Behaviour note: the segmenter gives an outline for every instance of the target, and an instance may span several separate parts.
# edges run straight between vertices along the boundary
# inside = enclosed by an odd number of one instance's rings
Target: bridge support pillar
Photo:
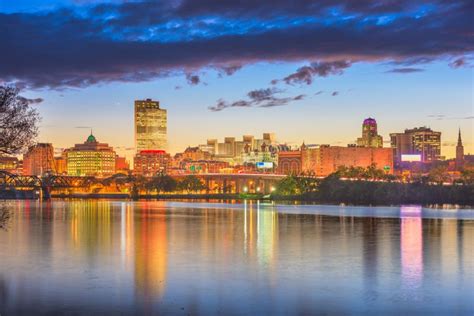
[[[51,187],[47,186],[42,186],[41,189],[41,198],[45,200],[47,200],[51,199]]]

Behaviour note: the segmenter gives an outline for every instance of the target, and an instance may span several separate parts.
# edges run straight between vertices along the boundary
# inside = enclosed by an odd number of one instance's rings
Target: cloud
[[[244,66],[241,65],[230,65],[226,66],[222,66],[216,67],[216,68],[218,72],[220,78],[221,77],[224,75],[230,76],[234,74]]]
[[[335,96],[339,95],[339,92],[337,91],[335,91],[331,93],[331,96]]]
[[[319,95],[323,93],[323,91],[321,90],[319,91],[318,91],[313,95]]]
[[[284,92],[280,89],[272,88],[261,89],[253,90],[247,93],[248,100],[240,100],[230,103],[220,98],[215,105],[209,107],[209,110],[215,112],[223,110],[227,108],[240,107],[257,107],[266,108],[286,105],[294,101],[299,101],[304,99],[305,95],[299,95],[292,97],[278,97],[275,95]]]
[[[45,100],[42,98],[33,98],[35,99],[26,98],[21,96],[17,96],[17,100],[18,98],[20,101],[28,103],[30,105],[39,104],[43,102]]]
[[[198,85],[201,81],[199,76],[197,75],[190,74],[186,74],[186,79],[188,83],[188,84],[193,85]]]
[[[43,12],[0,13],[0,29],[8,29],[8,32],[0,32],[0,41],[7,50],[3,50],[0,62],[0,80],[30,88],[58,88],[80,87],[109,82],[141,82],[186,73],[194,73],[206,68],[221,69],[222,74],[231,74],[249,64],[272,62],[294,62],[317,61],[288,76],[285,82],[310,84],[315,76],[326,76],[340,73],[351,64],[340,66],[334,63],[347,61],[358,62],[421,62],[473,55],[472,24],[473,1],[468,0],[358,1],[340,0],[336,2],[327,0],[315,2],[303,0],[249,1],[217,0],[189,1],[143,1],[100,3],[93,1],[87,4]]]
[[[293,84],[295,83],[302,84],[304,83],[308,85],[312,83],[315,76],[322,77],[326,77],[330,75],[338,75],[342,74],[344,69],[349,68],[352,62],[343,60],[342,61],[324,62],[316,62],[312,63],[308,66],[304,66],[300,68],[298,68],[296,72],[289,75],[282,80],[287,84]]]
[[[409,67],[404,67],[406,68],[396,68],[386,71],[388,73],[393,73],[406,74],[410,73],[423,72],[424,70],[425,69]]]
[[[465,67],[469,66],[469,64],[466,59],[466,58],[463,57],[461,58],[456,59],[448,65],[453,68],[458,68]]]

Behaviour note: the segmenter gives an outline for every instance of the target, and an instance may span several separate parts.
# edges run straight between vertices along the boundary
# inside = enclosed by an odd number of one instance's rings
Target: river
[[[11,214],[6,230],[0,230],[0,314],[136,314],[185,315],[338,314],[397,314],[408,313],[473,315],[474,311],[474,209],[431,209],[418,206],[386,207],[365,207],[298,205],[280,205],[256,202],[219,203],[156,201],[54,200],[48,202],[32,201],[7,201]]]

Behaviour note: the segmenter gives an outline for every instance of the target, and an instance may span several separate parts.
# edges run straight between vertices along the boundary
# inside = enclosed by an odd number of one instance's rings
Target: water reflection
[[[424,211],[419,207],[403,207],[398,210],[400,218],[383,218],[321,215],[304,212],[285,212],[271,204],[250,201],[240,205],[203,205],[163,202],[116,202],[88,200],[84,201],[55,201],[51,202],[23,201],[14,203],[10,230],[0,232],[0,313],[29,312],[109,312],[158,314],[261,313],[354,313],[395,311],[438,312],[454,310],[461,314],[474,310],[474,224],[473,220],[427,219],[421,217]]]
[[[401,239],[400,243],[402,267],[402,277],[404,286],[410,290],[410,292],[417,290],[420,287],[423,276],[423,238],[421,212],[421,207],[413,207],[401,206],[401,213],[402,217],[401,222]]]

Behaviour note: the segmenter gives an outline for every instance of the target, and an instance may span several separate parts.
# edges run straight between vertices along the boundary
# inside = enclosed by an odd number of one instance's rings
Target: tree
[[[163,192],[170,192],[175,191],[177,187],[177,183],[175,179],[168,175],[161,174],[156,176],[151,179],[150,184],[151,188],[155,189],[158,193]]]
[[[282,195],[295,195],[300,193],[299,188],[299,186],[297,180],[295,176],[290,175],[284,178],[277,183],[276,188],[276,193]]]
[[[32,144],[38,133],[38,129],[37,125],[39,121],[39,115],[37,111],[31,108],[27,99],[18,95],[19,90],[15,88],[6,86],[0,86],[0,154],[17,154]]]
[[[204,190],[206,187],[204,183],[197,177],[193,175],[189,175],[184,178],[179,184],[180,189],[189,192],[195,192]]]

